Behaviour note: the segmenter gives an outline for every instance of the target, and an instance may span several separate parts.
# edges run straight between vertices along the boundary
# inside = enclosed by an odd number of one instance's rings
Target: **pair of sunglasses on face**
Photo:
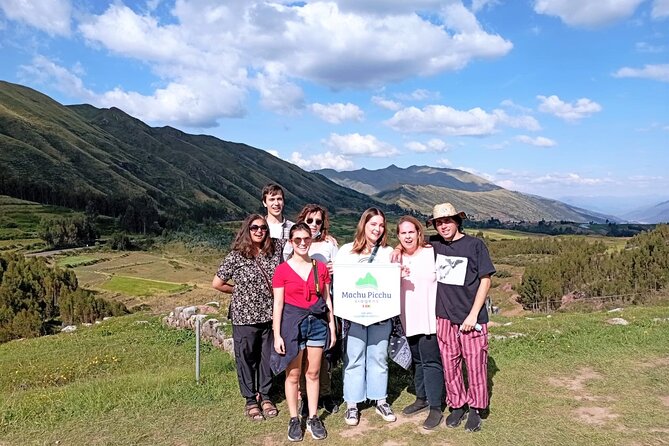
[[[268,230],[268,226],[266,225],[252,225],[248,228],[253,232],[257,232],[259,230],[264,232]]]
[[[321,225],[323,221],[320,219],[307,218],[305,221],[307,224],[311,224],[314,223],[317,225]]]
[[[291,241],[296,245],[300,245],[304,243],[304,244],[308,244],[312,241],[312,237],[294,237]]]

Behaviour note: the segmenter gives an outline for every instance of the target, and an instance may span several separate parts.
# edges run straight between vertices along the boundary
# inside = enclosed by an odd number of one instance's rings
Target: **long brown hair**
[[[425,241],[424,230],[422,225],[419,220],[409,214],[400,218],[397,224],[396,232],[399,239],[399,235],[400,225],[403,223],[408,222],[414,225],[416,230],[417,235],[416,235],[418,243],[417,246],[424,247],[429,244]],[[400,241],[400,249],[404,252],[404,248]]]
[[[238,232],[232,245],[232,251],[239,251],[244,258],[253,258],[261,254],[270,257],[274,255],[274,243],[269,234],[269,227],[265,218],[259,214],[252,214],[247,216]],[[268,227],[267,231],[265,231],[265,236],[260,246],[260,251],[256,253],[256,248],[250,236],[250,227],[255,220],[262,220],[262,224]]]
[[[373,207],[365,210],[361,216],[356,228],[355,238],[353,243],[352,252],[357,254],[361,254],[367,246],[367,242],[365,236],[365,226],[370,219],[376,216],[381,216],[384,221],[384,229],[383,233],[376,243],[381,247],[387,246],[387,237],[386,218],[384,212],[377,208]]]
[[[297,216],[296,221],[299,222],[305,221],[308,215],[315,212],[320,212],[322,217],[322,222],[320,231],[320,235],[314,238],[314,242],[325,240],[329,233],[329,228],[330,224],[327,209],[319,205],[315,204],[306,204],[302,209]]]

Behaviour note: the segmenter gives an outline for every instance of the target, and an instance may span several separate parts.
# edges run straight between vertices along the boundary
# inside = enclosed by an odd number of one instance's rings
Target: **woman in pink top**
[[[437,286],[434,251],[431,246],[425,244],[423,227],[417,219],[411,216],[404,216],[398,221],[397,232],[400,243],[403,276],[401,280],[401,319],[411,350],[414,369],[414,377],[416,400],[401,411],[406,415],[412,415],[429,409],[429,414],[422,426],[426,429],[435,429],[442,420],[441,408],[444,396],[444,388],[443,371],[436,334],[436,316],[435,311]]]

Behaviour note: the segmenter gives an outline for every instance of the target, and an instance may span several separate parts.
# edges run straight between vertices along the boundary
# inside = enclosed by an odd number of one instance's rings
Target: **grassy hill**
[[[162,327],[158,319],[143,314],[111,319],[72,333],[0,344],[0,445],[211,445],[237,445],[252,441],[256,444],[284,445],[288,418],[286,405],[279,387],[275,395],[280,411],[278,418],[255,424],[243,418],[243,401],[238,392],[234,362],[228,354],[203,346],[200,386],[194,381],[194,334]],[[406,417],[399,415],[397,423],[384,423],[371,408],[363,408],[361,424],[353,429],[345,425],[341,413],[324,417],[330,442],[354,445],[390,444],[413,445],[559,445],[664,444],[669,424],[669,359],[666,348],[669,342],[669,306],[627,308],[615,315],[629,320],[629,326],[614,326],[604,322],[613,316],[603,311],[589,314],[557,314],[552,317],[496,318],[499,325],[491,328],[489,379],[492,390],[490,413],[480,433],[468,434],[462,428],[446,429],[443,425],[428,433],[420,427],[424,416]],[[389,399],[397,411],[413,400],[408,373],[392,366]],[[341,392],[341,373],[338,367],[334,374],[335,392]]]
[[[137,208],[155,207],[164,215],[201,219],[207,217],[237,219],[249,213],[261,210],[260,191],[268,182],[277,182],[286,188],[287,211],[290,216],[308,202],[326,203],[334,211],[360,211],[371,205],[388,206],[360,193],[339,186],[320,175],[307,172],[262,150],[204,135],[190,135],[170,127],[153,128],[117,109],[98,109],[89,105],[64,106],[37,91],[15,84],[0,81],[0,162],[4,168],[0,172],[0,193],[45,204],[55,204],[82,209],[91,201],[104,215],[121,215],[133,200]]]
[[[476,219],[485,220],[492,218],[515,221],[555,221],[594,222],[617,221],[616,217],[602,214],[572,206],[558,201],[507,190],[473,174],[458,169],[438,168],[426,166],[411,166],[407,168],[402,168],[392,165],[386,168],[375,170],[360,169],[355,171],[339,172],[329,169],[317,171],[337,183],[371,195],[384,201],[427,214],[430,213],[434,204],[449,201]]]

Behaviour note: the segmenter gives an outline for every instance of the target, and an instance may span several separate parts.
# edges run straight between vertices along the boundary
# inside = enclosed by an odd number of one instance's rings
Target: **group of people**
[[[411,352],[416,400],[401,411],[408,416],[427,411],[424,429],[434,429],[443,422],[442,407],[445,400],[450,411],[446,419],[447,427],[458,427],[466,417],[465,430],[476,431],[481,428],[480,412],[489,406],[487,381],[488,315],[484,304],[495,270],[485,245],[480,239],[463,234],[462,222],[467,216],[448,203],[436,205],[426,225],[433,225],[438,234],[426,238],[422,224],[412,216],[401,217],[397,225],[398,247],[388,246],[387,220],[381,209],[369,208],[360,216],[353,241],[340,247],[329,232],[330,224],[327,208],[313,204],[305,205],[294,223],[283,217],[284,191],[277,184],[269,184],[262,190],[262,200],[268,215],[252,214],[244,220],[228,254],[223,260],[212,282],[214,289],[231,294],[228,318],[232,321],[234,348],[240,392],[245,399],[245,416],[255,421],[276,417],[279,411],[270,397],[273,376],[285,372],[285,397],[289,412],[288,437],[290,441],[302,441],[305,429],[316,439],[326,438],[327,432],[318,414],[319,406],[332,414],[339,410],[337,399],[333,397],[331,383],[332,352],[339,351],[343,359],[343,397],[345,405],[344,420],[348,426],[359,424],[361,403],[371,399],[378,415],[387,422],[396,421],[396,415],[387,399],[390,338],[399,335],[405,336]],[[333,266],[338,263],[401,263],[401,312],[399,316],[369,325],[335,318],[332,304]],[[467,387],[463,379],[462,359],[467,367]]]

